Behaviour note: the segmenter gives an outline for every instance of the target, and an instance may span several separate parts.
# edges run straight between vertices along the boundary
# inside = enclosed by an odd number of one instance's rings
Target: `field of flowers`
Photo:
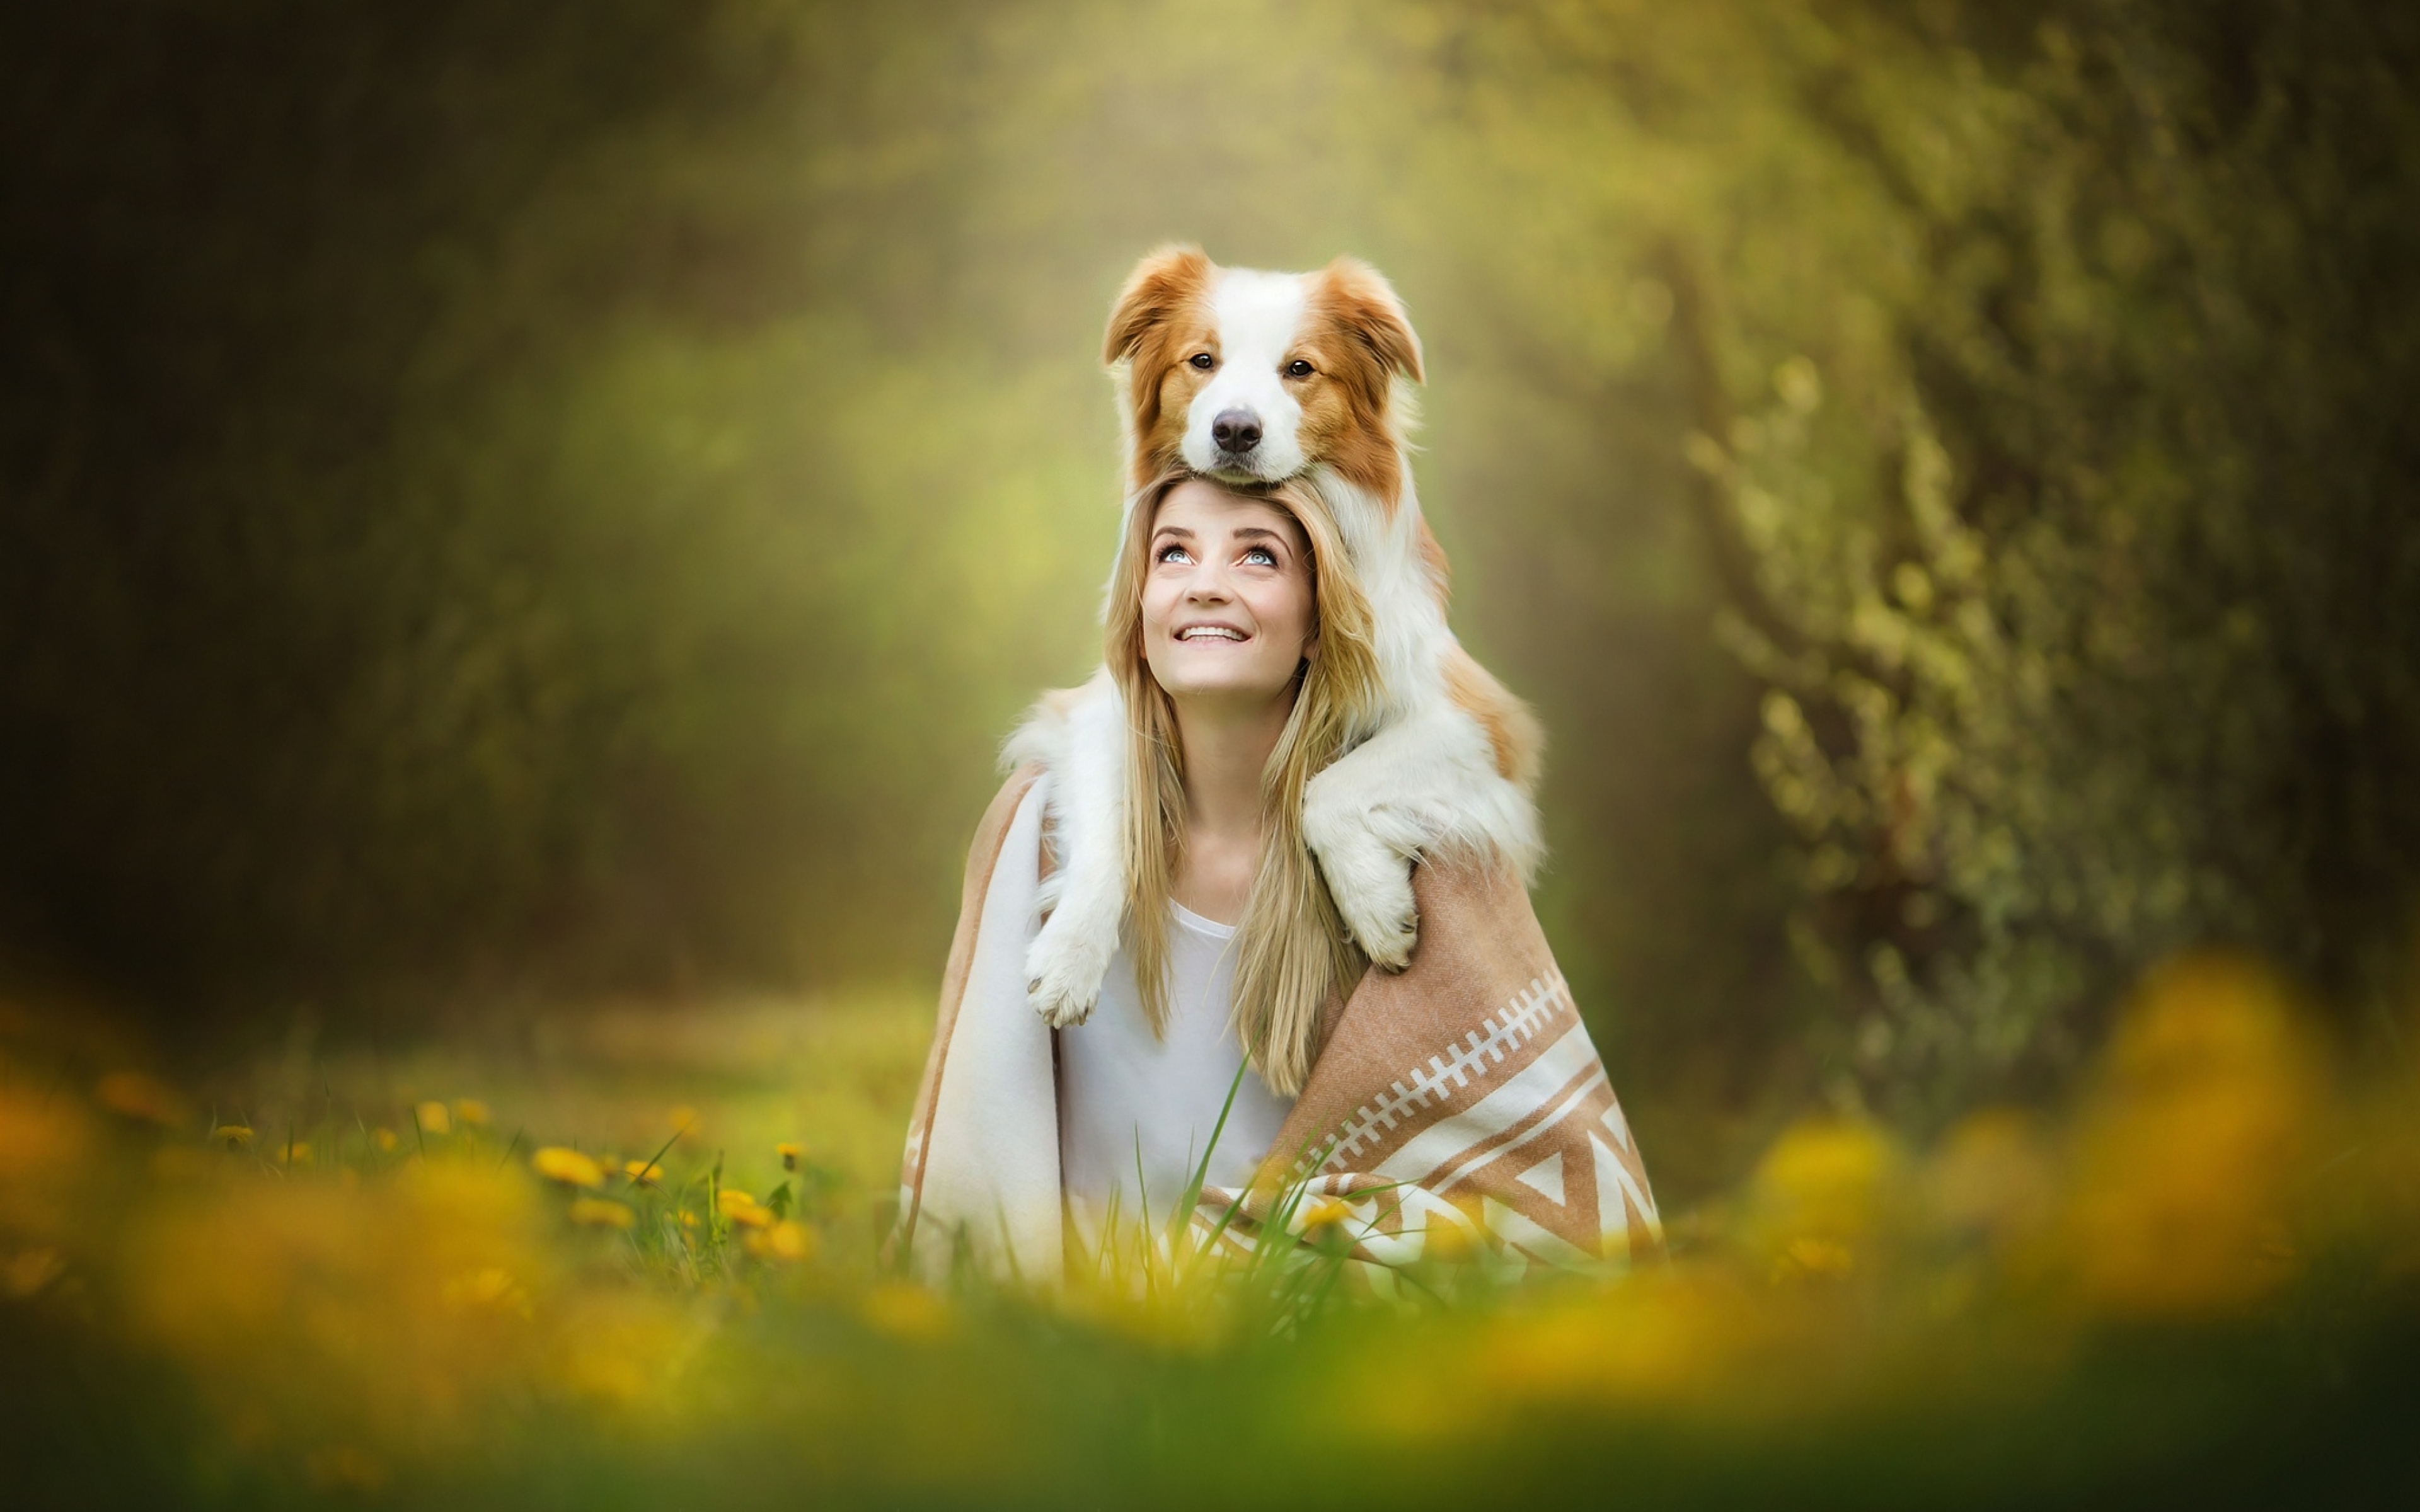
[[[924,1044],[926,1009],[900,999],[598,1013],[387,1052],[287,1050],[228,1073],[172,1075],[87,1020],[15,1007],[0,1026],[0,1321],[7,1505],[1482,1505],[1562,1495],[1623,1505],[2035,1505],[2182,1500],[2378,1505],[2420,1489],[2404,1433],[2420,1400],[2420,1091],[2407,1073],[2342,1066],[2257,965],[2211,956],[2173,964],[2138,988],[2101,1061],[2062,1107],[1978,1110],[1925,1149],[1829,1114],[1790,1126],[1735,1191],[1670,1219],[1672,1257],[1612,1281],[1491,1285],[1484,1264],[1440,1261],[1393,1302],[1373,1302],[1323,1230],[1286,1265],[1028,1295],[993,1286],[924,1290],[881,1268],[897,1139]]]

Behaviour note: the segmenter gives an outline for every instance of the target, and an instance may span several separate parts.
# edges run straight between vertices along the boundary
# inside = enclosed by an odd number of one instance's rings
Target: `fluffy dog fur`
[[[1302,477],[1326,501],[1373,610],[1385,696],[1382,711],[1352,749],[1313,779],[1305,796],[1304,833],[1348,929],[1373,962],[1394,970],[1406,964],[1418,933],[1409,863],[1422,856],[1459,851],[1502,856],[1528,878],[1543,853],[1531,795],[1543,737],[1525,707],[1462,649],[1447,625],[1447,564],[1416,501],[1402,424],[1409,403],[1400,387],[1423,380],[1420,346],[1391,286],[1370,266],[1346,257],[1302,275],[1218,267],[1195,247],[1167,247],[1142,259],[1113,308],[1104,350],[1124,401],[1129,496],[1174,465],[1239,485]],[[1049,800],[1058,866],[1044,899],[1049,913],[1027,957],[1032,1006],[1052,1026],[1078,1024],[1090,1013],[1118,939],[1125,900],[1125,710],[1106,669],[1081,688],[1047,698],[1009,746],[1011,760],[1040,760],[1054,775]]]

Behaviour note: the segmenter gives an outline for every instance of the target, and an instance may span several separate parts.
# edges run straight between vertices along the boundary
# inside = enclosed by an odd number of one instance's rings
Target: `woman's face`
[[[1179,703],[1212,702],[1259,705],[1284,696],[1301,661],[1314,650],[1314,588],[1303,533],[1288,513],[1273,503],[1234,494],[1209,481],[1195,479],[1179,484],[1164,497],[1153,520],[1141,613],[1145,658],[1158,684]]]

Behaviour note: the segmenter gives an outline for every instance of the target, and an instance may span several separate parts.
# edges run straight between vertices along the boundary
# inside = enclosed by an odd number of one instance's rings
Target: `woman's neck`
[[[1290,712],[1290,700],[1239,708],[1232,704],[1179,702],[1174,712],[1183,752],[1187,834],[1182,862],[1172,883],[1175,901],[1193,912],[1223,924],[1240,922],[1257,870],[1262,828],[1262,779]]]

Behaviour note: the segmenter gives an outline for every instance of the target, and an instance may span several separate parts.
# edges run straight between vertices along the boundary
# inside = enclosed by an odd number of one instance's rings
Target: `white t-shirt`
[[[1232,1086],[1235,1099],[1210,1155],[1204,1185],[1246,1185],[1277,1135],[1293,1100],[1274,1094],[1254,1072],[1246,1069],[1240,1046],[1229,1028],[1236,928],[1210,920],[1171,903],[1169,1016],[1164,1039],[1156,1039],[1141,1011],[1131,959],[1122,943],[1105,977],[1099,1001],[1085,1024],[1059,1031],[1063,1181],[1081,1234],[1095,1246],[1113,1203],[1120,1247],[1132,1246],[1147,1196],[1151,1226],[1162,1230],[1209,1144]]]

